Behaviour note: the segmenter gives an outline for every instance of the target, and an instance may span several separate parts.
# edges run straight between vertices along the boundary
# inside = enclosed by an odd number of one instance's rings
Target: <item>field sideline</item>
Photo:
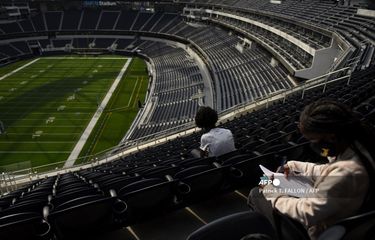
[[[78,162],[89,161],[93,155],[117,145],[124,136],[131,125],[139,110],[137,103],[139,99],[143,103],[145,100],[148,84],[148,78],[147,67],[144,61],[138,58],[134,58],[129,67],[124,77],[126,81],[121,81],[111,99],[89,138],[87,143],[81,153]]]
[[[0,120],[4,123],[7,134],[0,135],[0,171],[8,171],[65,161],[68,157],[105,96],[127,60],[126,58],[112,57],[55,57],[51,58],[41,58],[28,66],[8,76],[5,75],[32,61],[24,61],[0,68],[0,80],[3,75],[7,76],[0,81]],[[124,125],[130,126],[136,114],[138,109],[131,108],[132,119],[127,111],[122,111],[116,121],[107,115],[115,115],[108,110],[114,108],[122,108],[132,103],[138,98],[143,101],[147,87],[147,72],[145,72],[145,63],[139,59],[135,59],[129,67],[134,69],[128,69],[121,80],[107,106],[95,127],[82,151],[81,156],[94,153],[105,148],[115,146],[121,139],[128,129],[123,129]],[[114,127],[122,133],[122,137],[107,135],[102,133],[112,132]],[[135,88],[137,89],[137,95],[132,98],[129,92]],[[119,123],[119,119],[127,119],[127,124]],[[128,75],[132,70],[136,72],[136,76]],[[137,73],[137,67],[143,69]]]

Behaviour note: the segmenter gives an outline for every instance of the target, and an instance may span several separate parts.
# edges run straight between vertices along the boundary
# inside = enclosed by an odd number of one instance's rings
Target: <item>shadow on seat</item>
[[[176,190],[177,194],[177,198],[184,203],[194,202],[194,201],[203,199],[203,198],[208,196],[212,196],[211,194],[218,191],[222,185],[224,178],[224,174],[226,167],[216,166],[215,167],[207,165],[199,165],[197,166],[191,167],[179,172],[175,175],[175,179],[179,181]]]
[[[254,212],[247,211],[237,213],[221,218],[209,223],[195,231],[188,236],[187,240],[238,240],[245,236],[249,234],[253,234],[258,233],[266,235],[270,237],[270,239],[276,239],[276,235],[273,229],[271,224],[266,217],[258,213]]]
[[[31,239],[29,240],[45,239],[50,232],[50,226],[47,222],[42,219],[42,215],[35,213],[25,212],[23,213],[19,213],[1,217],[0,220],[0,240],[18,240]]]
[[[113,223],[115,214],[114,205],[116,198],[112,197],[106,197],[106,198],[95,196],[91,196],[87,197],[81,197],[81,198],[72,200],[63,204],[56,208],[56,210],[49,214],[48,209],[45,209],[45,214],[48,221],[51,225],[58,239],[85,239],[86,237],[102,231],[108,231]]]
[[[173,187],[175,183],[171,178],[169,181],[159,178],[152,178],[150,179],[143,179],[128,185],[122,188],[118,193],[119,198],[125,202],[127,206],[127,210],[121,215],[121,219],[128,224],[137,222],[145,217],[149,217],[161,212],[169,208],[172,204],[174,195],[173,192]]]

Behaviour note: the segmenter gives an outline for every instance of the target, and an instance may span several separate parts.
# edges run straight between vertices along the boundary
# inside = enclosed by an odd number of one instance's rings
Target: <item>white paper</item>
[[[273,175],[274,179],[273,184],[274,188],[279,189],[284,191],[281,191],[288,195],[300,198],[300,197],[304,197],[309,194],[311,194],[314,189],[312,183],[311,179],[308,178],[304,176],[297,176],[290,174],[292,175],[287,178],[283,173],[277,173],[273,172],[265,167],[261,165],[259,165],[265,176],[269,178]],[[275,179],[279,179],[279,183],[278,186],[275,186]]]

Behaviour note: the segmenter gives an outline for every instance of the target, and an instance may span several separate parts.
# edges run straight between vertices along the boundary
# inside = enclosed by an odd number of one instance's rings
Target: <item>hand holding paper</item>
[[[304,176],[292,176],[288,178],[283,174],[285,173],[277,173],[273,172],[265,167],[261,165],[259,165],[265,176],[266,176],[270,179],[271,179],[273,175],[273,186],[277,189],[279,189],[287,195],[293,196],[296,197],[303,197],[307,195],[313,187],[312,182],[311,180]]]

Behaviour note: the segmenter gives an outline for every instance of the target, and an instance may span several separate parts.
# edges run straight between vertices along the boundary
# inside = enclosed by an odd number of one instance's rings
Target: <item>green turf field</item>
[[[124,77],[127,81],[122,81],[117,88],[115,93],[101,117],[89,138],[87,143],[81,152],[79,162],[90,160],[91,156],[117,145],[124,136],[132,123],[138,112],[138,100],[144,102],[148,85],[148,75],[145,62],[138,58],[137,58],[132,61],[126,74]]]
[[[0,171],[19,169],[58,162],[65,161],[80,138],[97,109],[126,62],[126,58],[98,57],[93,58],[65,57],[56,57],[52,58],[41,58],[25,68],[5,78],[0,81],[0,120],[4,123],[7,134],[0,135]],[[113,94],[84,148],[80,155],[90,154],[116,145],[126,132],[137,112],[132,103],[138,98],[143,100],[147,87],[147,75],[143,61],[134,59],[130,66]],[[0,68],[0,78],[11,71],[25,65],[30,60],[16,63],[12,65]],[[110,111],[116,108],[122,108],[122,111],[116,110]]]

